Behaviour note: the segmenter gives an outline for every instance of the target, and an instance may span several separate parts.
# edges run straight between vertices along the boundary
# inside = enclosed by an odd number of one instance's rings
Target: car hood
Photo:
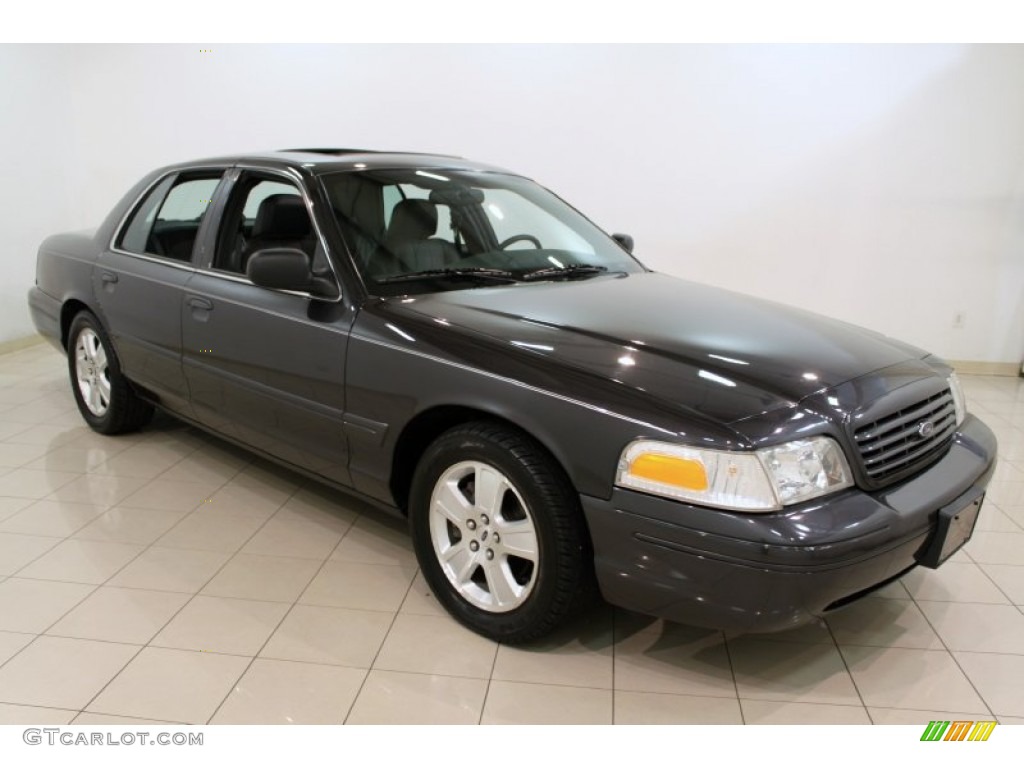
[[[425,316],[444,325],[486,335],[499,343],[548,358],[551,362],[596,374],[649,398],[728,423],[777,408],[791,406],[811,394],[904,361],[925,356],[925,352],[863,328],[784,305],[656,273],[642,273],[589,279],[442,292],[393,301],[393,307]]]

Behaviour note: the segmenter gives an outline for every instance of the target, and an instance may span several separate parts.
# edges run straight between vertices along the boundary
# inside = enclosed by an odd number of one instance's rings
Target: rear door
[[[93,287],[102,321],[113,341],[122,369],[128,378],[149,390],[169,409],[188,414],[188,392],[181,361],[181,331],[180,310],[184,286],[194,270],[193,258],[201,241],[208,210],[224,174],[224,168],[172,172],[158,180],[145,192],[121,226],[109,248],[101,253],[93,271]]]
[[[347,442],[343,425],[345,399],[344,380],[345,360],[353,314],[341,301],[318,298],[302,292],[273,290],[254,285],[244,273],[248,257],[261,248],[288,247],[306,251],[315,269],[340,285],[327,259],[324,242],[310,215],[311,204],[296,180],[275,170],[253,168],[236,170],[215,232],[209,231],[210,251],[187,283],[182,308],[184,372],[191,390],[193,412],[200,421],[249,445],[306,470],[344,484],[349,483]]]

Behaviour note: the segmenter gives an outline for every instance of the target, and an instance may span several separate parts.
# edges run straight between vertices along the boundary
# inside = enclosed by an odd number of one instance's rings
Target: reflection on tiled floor
[[[1024,379],[964,376],[970,405],[998,434],[1002,456],[972,542],[940,571],[920,570],[819,624],[782,635],[733,637],[605,608],[596,610],[543,642],[527,648],[503,647],[472,634],[446,616],[425,588],[402,523],[163,416],[141,433],[108,439],[86,429],[73,403],[63,358],[47,345],[0,356],[0,723],[659,723],[923,723],[939,717],[1024,722]]]

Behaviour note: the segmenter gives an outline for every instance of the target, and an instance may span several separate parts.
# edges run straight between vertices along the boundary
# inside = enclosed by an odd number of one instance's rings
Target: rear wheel
[[[121,373],[120,366],[109,339],[98,320],[89,311],[81,311],[72,321],[68,335],[68,362],[72,388],[80,413],[89,426],[100,433],[113,434],[137,429],[149,421],[153,413],[153,407],[139,398]]]
[[[410,502],[410,522],[417,556],[427,582],[441,603],[460,621],[485,637],[511,644],[537,639],[559,625],[587,593],[590,570],[589,557],[577,495],[561,469],[541,446],[524,434],[498,424],[479,422],[454,428],[437,439],[425,453],[415,473]]]

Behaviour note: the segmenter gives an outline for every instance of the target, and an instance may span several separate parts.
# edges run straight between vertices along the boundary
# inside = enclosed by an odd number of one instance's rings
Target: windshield
[[[347,245],[371,293],[389,295],[470,288],[523,281],[585,279],[605,274],[639,272],[645,269],[622,248],[571,207],[535,183],[521,177],[497,173],[426,169],[406,169],[331,173],[321,179]]]

